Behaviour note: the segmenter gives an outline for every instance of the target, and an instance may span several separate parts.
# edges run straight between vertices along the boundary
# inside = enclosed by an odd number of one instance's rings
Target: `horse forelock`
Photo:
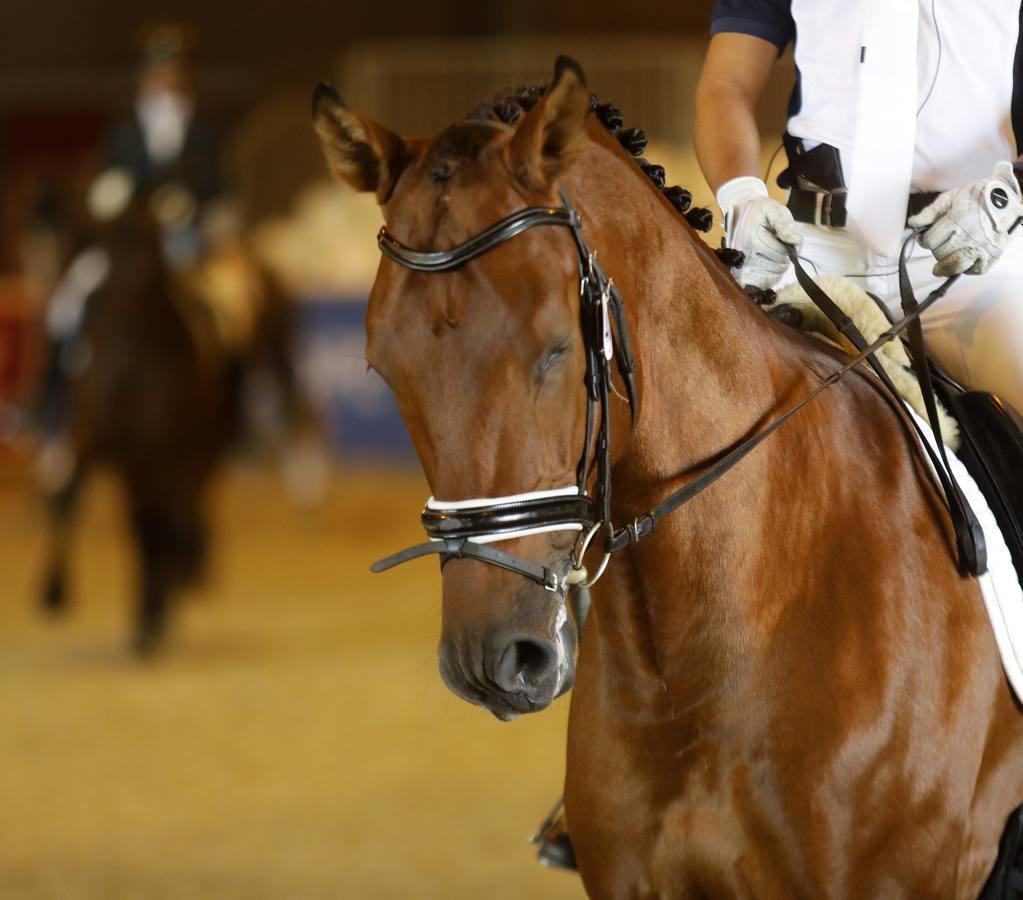
[[[441,183],[449,181],[462,165],[469,161],[477,160],[485,149],[493,143],[498,133],[506,130],[503,125],[483,119],[468,119],[463,122],[452,125],[446,128],[432,140],[426,151],[423,162],[426,170],[434,182]]]
[[[430,142],[424,157],[425,168],[434,182],[441,183],[448,181],[464,163],[478,159],[483,150],[491,144],[500,133],[507,133],[516,122],[533,106],[546,90],[544,85],[529,86],[503,90],[490,99],[471,110],[463,120],[447,127]]]

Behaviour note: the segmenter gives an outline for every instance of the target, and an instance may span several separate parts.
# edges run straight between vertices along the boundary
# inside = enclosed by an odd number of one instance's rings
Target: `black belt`
[[[796,221],[834,230],[845,230],[847,220],[846,207],[847,193],[845,189],[828,192],[817,192],[793,187],[790,191],[787,205]]]
[[[845,188],[830,192],[817,192],[793,187],[790,192],[787,205],[796,221],[834,230],[845,230],[847,221],[846,205],[847,193]],[[938,192],[916,192],[909,195],[907,207],[907,218],[911,218],[933,202],[939,196]]]

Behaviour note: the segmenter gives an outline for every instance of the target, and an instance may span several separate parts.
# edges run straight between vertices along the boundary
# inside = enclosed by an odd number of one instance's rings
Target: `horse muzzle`
[[[508,633],[494,636],[478,647],[459,646],[455,641],[446,640],[439,649],[439,665],[441,677],[452,692],[469,702],[487,709],[500,720],[509,721],[521,715],[541,711],[573,686],[577,640],[575,628],[567,616],[561,616],[553,635],[549,637],[536,634]]]

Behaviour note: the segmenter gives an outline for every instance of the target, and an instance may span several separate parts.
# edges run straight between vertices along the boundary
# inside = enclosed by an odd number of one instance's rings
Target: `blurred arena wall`
[[[710,2],[676,5],[684,9],[638,4],[626,10],[608,3],[512,4],[508,6],[448,3],[433,17],[409,2],[389,7],[390,24],[363,8],[337,8],[308,0],[290,5],[288,17],[242,16],[232,5],[181,3],[174,14],[181,21],[192,19],[202,103],[227,129],[228,169],[257,256],[280,278],[298,307],[300,375],[324,418],[331,443],[340,455],[383,454],[405,460],[410,448],[387,391],[362,362],[362,311],[379,260],[374,237],[380,221],[374,202],[329,182],[309,124],[308,98],[316,79],[331,77],[350,104],[405,134],[433,133],[503,87],[546,81],[555,55],[564,51],[581,61],[594,92],[623,109],[627,125],[643,127],[651,141],[647,157],[666,166],[669,182],[689,187],[698,205],[714,206],[692,152],[693,92],[705,48]],[[138,36],[154,12],[119,0],[102,4],[106,14],[98,18],[59,0],[28,4],[14,0],[0,18],[0,130],[0,328],[5,364],[0,369],[0,404],[13,402],[34,380],[33,325],[53,280],[31,239],[31,205],[55,184],[77,190],[93,174],[103,128],[130,103]],[[792,82],[791,66],[778,72],[762,112],[765,134],[777,133]],[[768,156],[779,142],[773,137],[764,142]],[[718,243],[719,228],[705,237]]]

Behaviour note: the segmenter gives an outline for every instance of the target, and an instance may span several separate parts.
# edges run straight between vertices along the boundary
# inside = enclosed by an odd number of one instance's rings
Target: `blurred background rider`
[[[93,219],[112,218],[125,208],[136,193],[149,198],[150,209],[161,226],[165,259],[173,270],[185,270],[195,265],[210,246],[238,229],[226,197],[220,134],[197,107],[196,89],[184,29],[168,26],[152,30],[146,39],[133,112],[110,130],[102,157],[102,173],[89,189],[88,210]],[[84,351],[75,345],[89,297],[106,279],[111,263],[102,249],[88,242],[71,259],[48,304],[44,323],[50,352],[43,380],[39,411],[45,440],[41,462],[42,475],[57,477],[64,466],[64,445],[60,437],[64,416],[66,378],[86,363]]]
[[[198,111],[193,72],[185,52],[185,33],[180,29],[168,27],[155,30],[148,39],[133,114],[113,128],[108,142],[106,168],[126,172],[137,191],[154,198],[154,209],[165,230],[165,245],[168,261],[178,268],[194,263],[203,249],[200,228],[202,221],[225,191],[220,134]]]
[[[1023,241],[1013,236],[1023,215],[1020,189],[1013,167],[1023,140],[1023,60],[1019,46],[1020,0],[978,0],[970,4],[925,0],[718,0],[712,16],[712,37],[698,88],[694,140],[699,162],[725,216],[726,242],[748,256],[738,276],[743,285],[765,290],[793,278],[786,251],[797,247],[811,274],[847,276],[898,310],[898,253],[909,227],[925,228],[908,262],[915,291],[922,296],[951,274],[986,275],[961,279],[923,319],[929,349],[947,372],[968,387],[990,390],[1023,409]],[[793,42],[797,74],[784,141],[789,163],[778,184],[789,189],[787,204],[775,200],[760,176],[760,138],[753,114],[777,58]]]

